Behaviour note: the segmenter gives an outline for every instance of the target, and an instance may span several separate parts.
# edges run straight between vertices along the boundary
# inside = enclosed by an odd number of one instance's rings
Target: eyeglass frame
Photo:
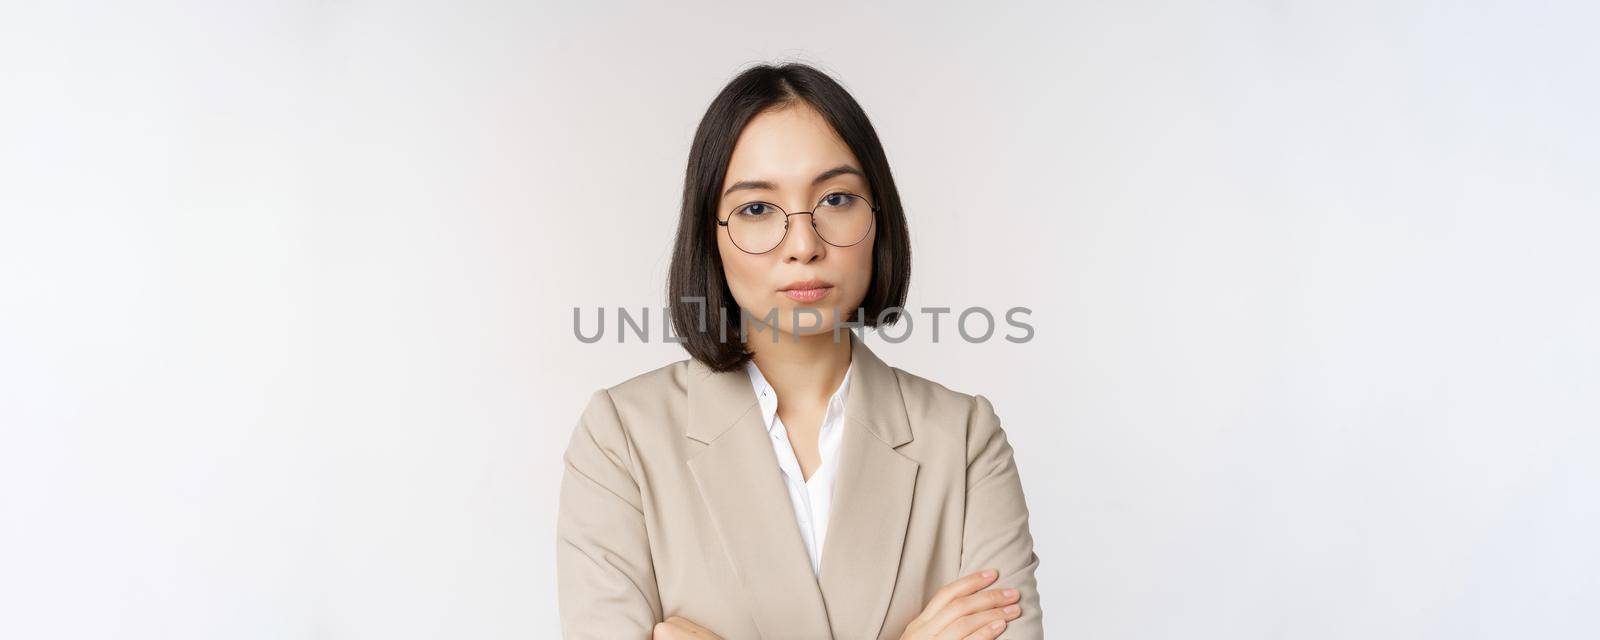
[[[729,239],[734,246],[747,254],[756,255],[764,255],[782,246],[787,237],[789,226],[788,218],[795,215],[812,215],[811,224],[819,239],[831,246],[843,248],[859,244],[869,236],[875,228],[877,215],[882,211],[880,207],[864,196],[853,192],[840,190],[827,193],[818,199],[817,205],[830,196],[843,194],[859,198],[868,203],[872,216],[871,223],[860,239],[849,244],[841,245],[833,243],[824,238],[816,226],[814,211],[818,206],[814,205],[812,210],[789,213],[775,203],[759,200],[752,200],[736,205],[730,212],[727,220],[717,219],[718,226],[728,229]],[[784,215],[784,233],[773,247],[761,252],[753,252],[745,249],[733,240],[730,222],[733,215],[740,209],[751,204],[762,204],[774,207]]]

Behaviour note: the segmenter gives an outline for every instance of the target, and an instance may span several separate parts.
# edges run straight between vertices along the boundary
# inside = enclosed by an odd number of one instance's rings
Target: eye
[[[821,204],[827,207],[842,207],[848,205],[853,195],[846,193],[834,193],[826,196],[822,199]]]
[[[734,212],[734,215],[749,217],[762,217],[776,213],[776,208],[765,203],[756,202],[743,205]]]

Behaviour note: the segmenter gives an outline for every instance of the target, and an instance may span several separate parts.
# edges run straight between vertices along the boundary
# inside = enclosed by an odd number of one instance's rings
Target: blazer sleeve
[[[564,638],[605,640],[628,639],[648,640],[661,616],[661,607],[646,528],[640,488],[632,472],[633,450],[610,394],[603,388],[592,395],[565,450],[557,523],[557,565],[560,619]]]
[[[994,567],[999,573],[997,580],[989,588],[1017,588],[1022,615],[1010,622],[1000,638],[1012,640],[1037,640],[1043,637],[1043,618],[1035,574],[1039,564],[1029,527],[1029,514],[1012,449],[989,400],[981,395],[975,395],[967,435],[966,505],[960,576]]]

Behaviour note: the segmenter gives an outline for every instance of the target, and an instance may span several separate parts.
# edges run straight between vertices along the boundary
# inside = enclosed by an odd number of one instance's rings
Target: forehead
[[[723,188],[742,180],[763,180],[775,183],[781,189],[807,189],[815,176],[825,170],[844,164],[859,167],[857,160],[847,145],[821,114],[803,101],[780,108],[766,110],[751,118],[739,136],[731,156]]]

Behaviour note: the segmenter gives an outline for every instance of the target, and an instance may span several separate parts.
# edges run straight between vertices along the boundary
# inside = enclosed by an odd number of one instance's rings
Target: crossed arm
[[[633,449],[624,432],[610,393],[601,389],[593,394],[566,448],[557,527],[557,564],[559,603],[563,637],[569,640],[649,639],[656,624],[663,617],[646,528],[640,489],[631,473]]]
[[[640,488],[631,473],[633,450],[608,392],[595,391],[570,439],[565,455],[557,530],[557,569],[563,637],[569,640],[631,638],[716,638],[715,634],[681,618],[663,620],[644,519]],[[1036,640],[1043,635],[1035,572],[1039,564],[1028,525],[1028,513],[1011,447],[989,400],[975,395],[967,429],[967,495],[960,578],[939,590],[905,631],[904,640],[942,638]],[[984,576],[985,569],[996,569],[998,576]],[[997,629],[989,625],[999,619],[1006,623]]]

